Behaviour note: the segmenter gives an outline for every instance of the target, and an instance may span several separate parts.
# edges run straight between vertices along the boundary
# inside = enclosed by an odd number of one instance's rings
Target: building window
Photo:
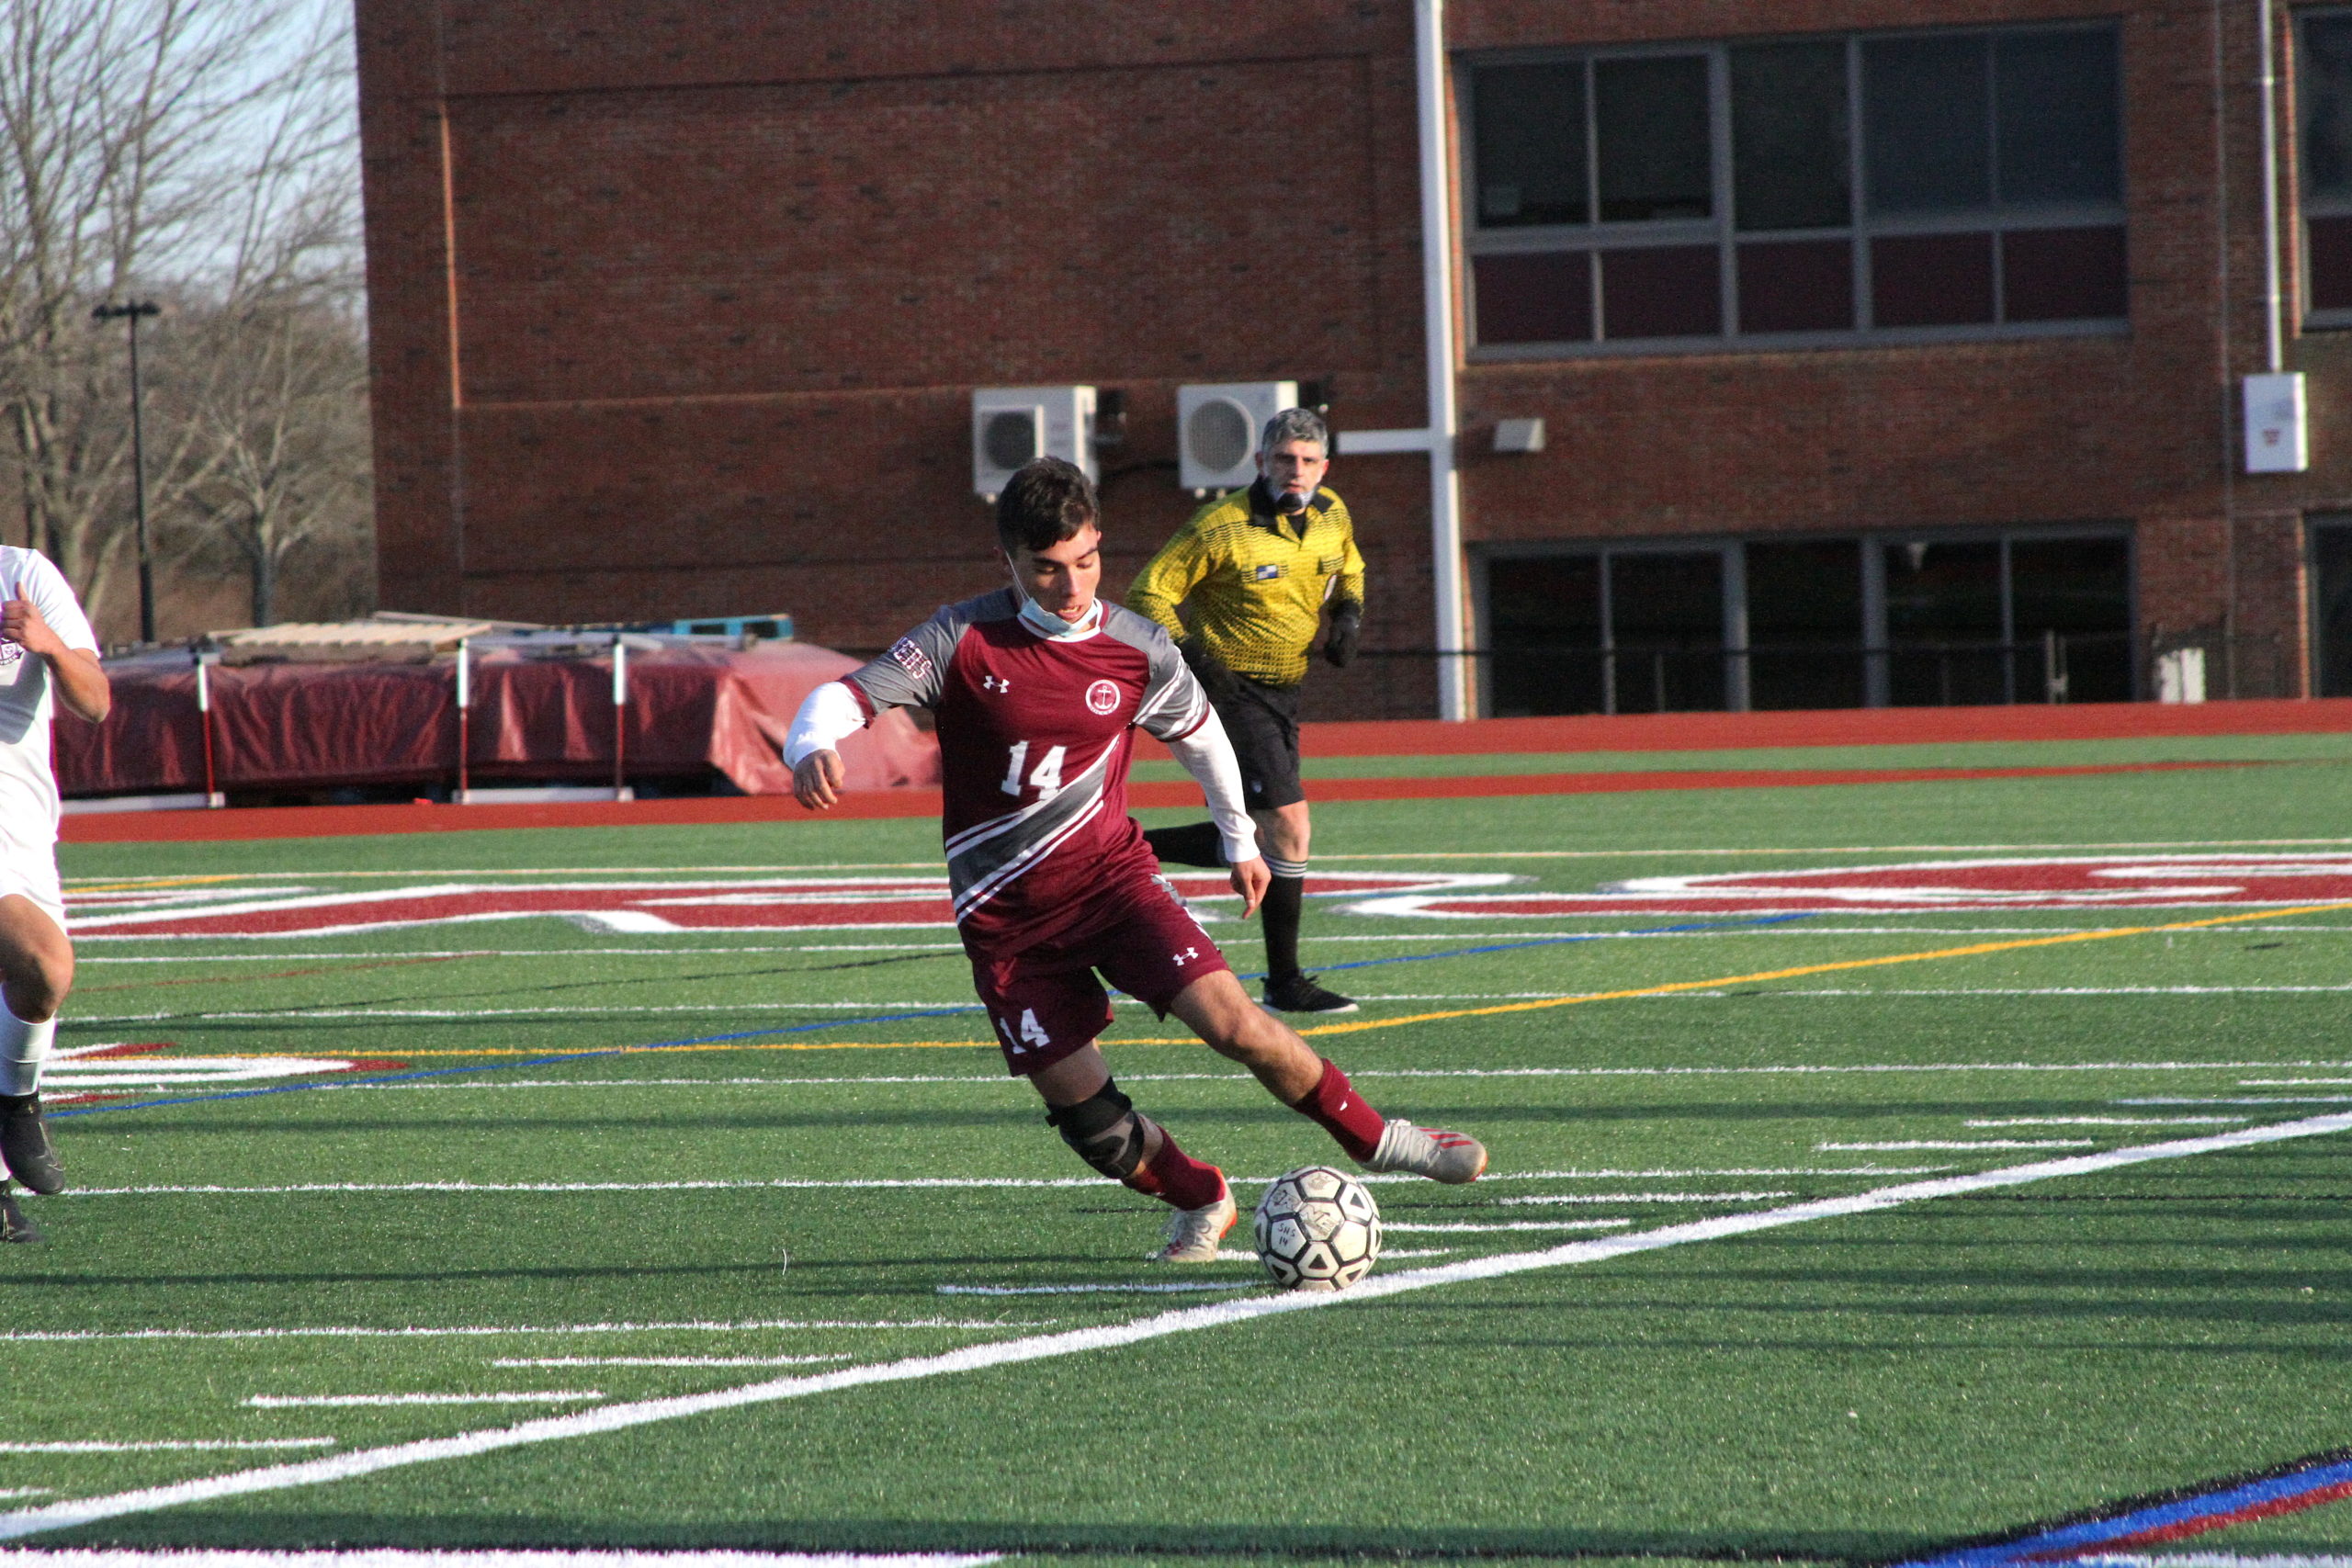
[[[2108,526],[1854,537],[1498,548],[1483,556],[1487,713],[1499,716],[1553,714],[1901,706],[2132,700],[2138,687],[2129,532]],[[2342,561],[2337,597],[2352,606],[2352,527],[2346,527],[2316,576],[2325,592],[2327,561]],[[2352,649],[2352,609],[2345,610],[2343,639]],[[2352,660],[2341,676],[2352,691]]]
[[[2300,112],[2301,206],[2303,216],[2302,296],[2307,323],[2321,327],[2352,325],[2352,9],[2306,13],[2300,17],[2295,63],[2295,94]]]
[[[1766,347],[1902,333],[1912,338],[2112,330],[2127,316],[2117,29],[2098,25],[1849,37],[1468,62],[1462,70],[1468,111],[1470,288],[1476,348],[1491,357],[1740,341]]]

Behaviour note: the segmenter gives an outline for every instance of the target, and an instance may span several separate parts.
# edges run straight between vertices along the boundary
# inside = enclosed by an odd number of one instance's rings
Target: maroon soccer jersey
[[[1157,874],[1157,861],[1127,811],[1125,792],[1134,728],[1168,741],[1192,734],[1210,712],[1204,694],[1160,626],[1116,604],[1100,602],[1100,621],[1092,627],[1046,636],[1023,618],[1023,597],[1010,588],[944,608],[845,680],[869,711],[920,705],[934,711],[944,773],[943,830],[959,931],[974,953],[1012,952],[1061,936],[1087,919],[1092,905]]]

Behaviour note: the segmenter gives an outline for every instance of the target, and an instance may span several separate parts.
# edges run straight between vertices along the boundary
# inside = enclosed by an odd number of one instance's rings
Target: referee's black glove
[[[1200,683],[1213,705],[1229,702],[1240,694],[1239,677],[1197,637],[1182,638],[1177,645],[1179,652]]]
[[[1344,668],[1351,661],[1357,651],[1360,640],[1363,608],[1361,603],[1342,600],[1332,611],[1324,649],[1325,659],[1335,667]]]

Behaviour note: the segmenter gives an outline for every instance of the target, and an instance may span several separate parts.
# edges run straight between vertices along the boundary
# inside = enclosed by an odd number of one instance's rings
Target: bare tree
[[[174,310],[153,337],[154,402],[147,474],[151,513],[198,529],[244,509],[276,564],[305,532],[290,473],[299,415],[278,420],[263,410],[271,394],[311,400],[333,378],[319,357],[317,324],[342,315],[354,339],[356,181],[347,102],[348,34],[283,0],[8,0],[0,6],[0,414],[28,539],[57,561],[96,612],[130,561],[130,455],[120,339],[90,321],[92,305],[138,292]]]

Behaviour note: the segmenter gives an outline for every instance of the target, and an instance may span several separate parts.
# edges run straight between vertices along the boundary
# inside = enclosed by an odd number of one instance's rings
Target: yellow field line
[[[1702,980],[1675,982],[1569,997],[1408,1015],[1392,1019],[1325,1025],[1300,1031],[1306,1035],[1339,1034],[1430,1021],[1537,1010],[1591,1002],[1662,995],[1905,964],[2115,939],[2120,937],[2202,929],[2231,924],[2352,910],[2352,902],[2336,902],[2152,925],[2113,928],[1804,965]]]
[[[1612,999],[1628,999],[1899,964],[2352,910],[2352,900],[2149,925],[2112,928],[1803,965],[1766,971],[1468,1009],[1452,1010],[1306,1028],[1298,1032],[1306,1037],[1360,1032],[1426,1022],[1542,1010]],[[810,1042],[608,1047],[609,1055],[694,1052],[861,1050],[974,1048],[995,1045],[993,1041]],[[560,1055],[571,1053],[511,1048],[401,1051],[401,1057],[514,1056]],[[1192,1036],[1173,1037],[1117,1037],[1105,1042],[1114,1045],[1198,1043]]]
[[[72,891],[77,894],[144,891],[170,887],[211,885],[256,879],[259,874],[215,874],[119,880],[94,885],[73,881],[67,882]]]

